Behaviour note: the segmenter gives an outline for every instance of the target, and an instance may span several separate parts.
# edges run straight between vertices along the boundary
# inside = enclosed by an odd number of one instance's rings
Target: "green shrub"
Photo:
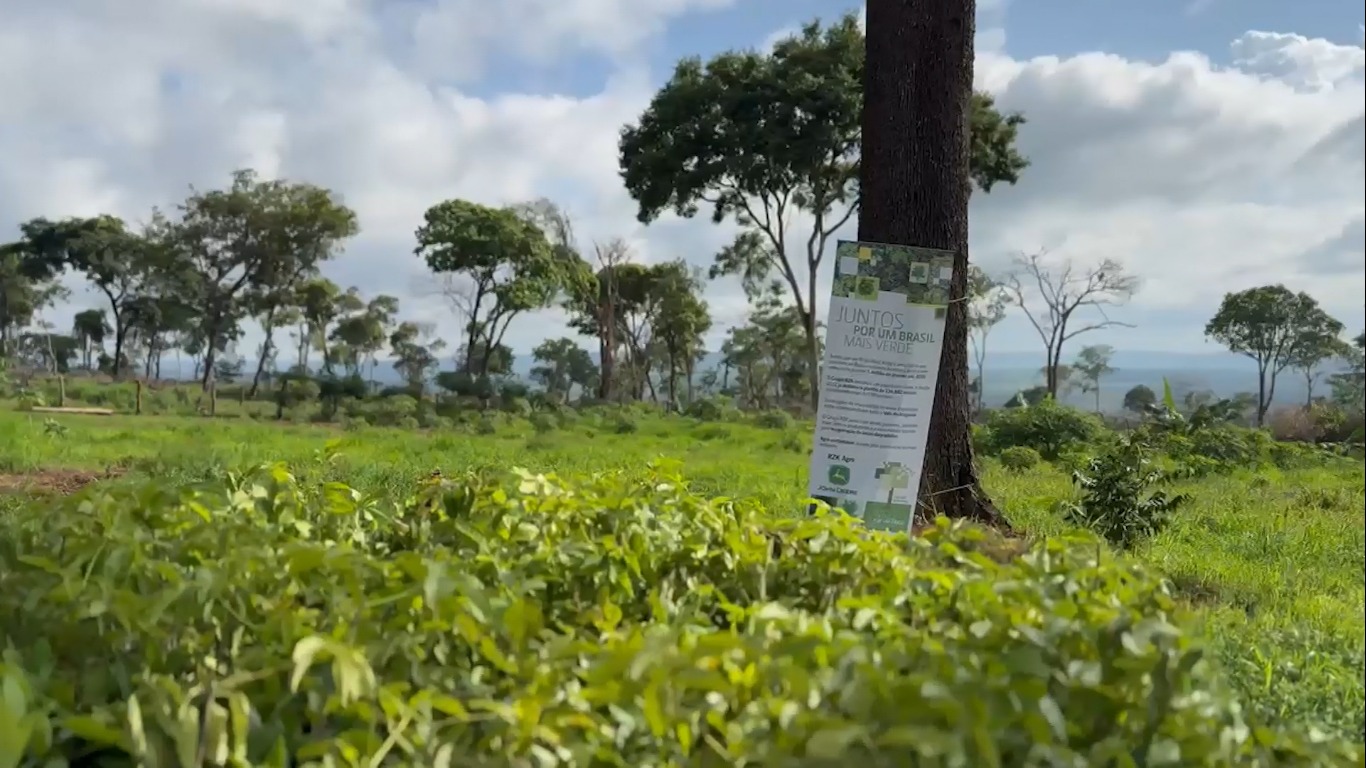
[[[970,429],[972,443],[974,454],[979,456],[992,455],[996,448],[994,440],[994,436],[990,428],[984,424],[972,423]]]
[[[692,402],[686,409],[686,415],[707,422],[733,421],[740,417],[740,412],[730,398],[721,396],[702,398]]]
[[[612,431],[618,434],[632,434],[638,431],[639,427],[637,421],[628,413],[623,412],[616,415],[612,422]]]
[[[809,435],[805,432],[800,430],[790,429],[784,433],[782,437],[778,442],[777,447],[781,450],[796,453],[806,453],[810,451],[808,443]]]
[[[1224,423],[1214,423],[1209,425],[1176,430],[1156,424],[1147,424],[1133,432],[1134,439],[1168,456],[1175,461],[1186,477],[1201,477],[1212,474],[1223,474],[1244,469],[1255,469],[1273,461],[1276,444],[1266,431],[1246,428]]]
[[[1001,451],[999,458],[1003,468],[1014,471],[1025,471],[1033,469],[1043,461],[1038,451],[1026,446],[1012,446]]]
[[[525,418],[531,416],[533,409],[531,404],[527,397],[514,396],[504,400],[502,407],[503,411],[512,415]]]
[[[706,441],[719,440],[729,440],[733,435],[732,430],[724,424],[706,423],[699,426],[692,430],[692,434],[697,439]]]
[[[285,374],[279,381],[273,394],[277,407],[277,415],[282,415],[287,409],[316,401],[320,395],[321,389],[316,381],[308,377],[290,374]],[[176,389],[177,395],[185,391],[182,389]]]
[[[536,413],[530,417],[530,423],[535,434],[545,434],[556,431],[560,428],[560,423],[554,414],[548,413]]]
[[[1069,473],[1073,473],[1089,466],[1093,451],[1088,450],[1083,447],[1073,447],[1063,450],[1053,462],[1057,467]]]
[[[774,409],[761,412],[754,419],[756,425],[765,428],[779,430],[785,430],[790,428],[794,425],[794,420],[791,415],[784,411]]]
[[[1054,460],[1065,448],[1097,441],[1106,431],[1104,425],[1095,415],[1055,403],[1051,398],[1036,405],[991,411],[987,421],[994,448],[998,452],[1010,447],[1022,446],[1034,449],[1046,460]]]
[[[280,465],[189,488],[99,487],[23,516],[0,516],[0,624],[3,745],[23,764],[463,765],[499,768],[530,766],[1017,766],[1062,765],[1269,766],[1357,764],[1360,749],[1279,732],[1273,720],[1247,722],[1161,581],[1129,560],[1101,557],[1090,541],[1052,538],[1004,564],[987,556],[999,543],[983,530],[939,524],[917,539],[872,533],[844,514],[779,519],[752,505],[689,496],[683,479],[663,471],[630,483],[609,475],[575,481],[520,473],[504,478],[433,479],[402,499],[374,498],[336,484],[302,484]]]
[[[1087,467],[1074,473],[1074,481],[1082,493],[1080,500],[1067,505],[1066,517],[1069,522],[1093,531],[1118,548],[1129,549],[1157,534],[1169,524],[1172,513],[1190,498],[1184,494],[1168,494],[1156,487],[1168,481],[1168,476],[1153,466],[1146,445],[1125,438],[1090,460]]]
[[[407,424],[418,425],[417,417],[421,408],[420,402],[410,395],[400,394],[371,400],[352,400],[343,402],[342,409],[349,416],[364,416],[369,423],[375,426],[387,426],[409,428]]]
[[[1269,460],[1271,448],[1274,442],[1269,433],[1262,430],[1251,429],[1230,425],[1225,425],[1191,432],[1192,450],[1194,454],[1241,468],[1252,468]]]
[[[497,433],[498,429],[496,420],[492,414],[481,414],[474,423],[475,434],[487,436]]]

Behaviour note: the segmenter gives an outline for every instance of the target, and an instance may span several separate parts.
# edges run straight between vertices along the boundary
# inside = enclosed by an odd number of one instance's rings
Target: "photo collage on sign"
[[[944,307],[949,301],[953,269],[952,256],[935,251],[924,251],[856,242],[841,242],[837,249],[833,296],[873,302],[890,293],[901,294],[909,305]]]

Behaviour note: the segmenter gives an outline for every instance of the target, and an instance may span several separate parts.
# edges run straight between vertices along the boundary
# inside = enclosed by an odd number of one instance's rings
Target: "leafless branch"
[[[600,268],[614,267],[632,261],[632,252],[630,247],[622,238],[614,238],[604,243],[595,241],[593,245],[595,258]]]
[[[1127,274],[1122,265],[1111,259],[1105,259],[1097,266],[1083,270],[1076,267],[1071,260],[1063,261],[1051,269],[1045,260],[1045,252],[1018,256],[1015,261],[1017,267],[1002,284],[1015,304],[1021,308],[1044,342],[1068,340],[1082,333],[1108,327],[1133,327],[1129,324],[1107,318],[1104,307],[1123,304],[1136,292],[1139,282],[1137,277]],[[1102,320],[1071,331],[1066,326],[1081,307],[1095,308],[1102,316]],[[1042,302],[1043,307],[1038,307],[1033,299]]]
[[[1055,371],[1060,362],[1064,343],[1084,333],[1111,327],[1134,327],[1130,324],[1109,318],[1104,308],[1123,304],[1138,290],[1139,278],[1126,272],[1123,265],[1112,259],[1104,259],[1097,266],[1080,268],[1069,259],[1049,265],[1045,252],[1016,256],[1016,269],[1001,283],[1014,305],[1019,306],[1044,343],[1046,355],[1045,371]],[[1068,328],[1076,312],[1083,308],[1093,308],[1102,319],[1074,328]],[[1056,394],[1056,373],[1048,374],[1049,390]]]

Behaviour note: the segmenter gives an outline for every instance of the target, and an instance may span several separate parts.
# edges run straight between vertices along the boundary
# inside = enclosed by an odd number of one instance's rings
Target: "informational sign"
[[[870,529],[907,532],[912,524],[938,376],[954,255],[947,251],[842,240],[837,247],[835,276],[829,310],[809,486],[811,496],[863,519]]]

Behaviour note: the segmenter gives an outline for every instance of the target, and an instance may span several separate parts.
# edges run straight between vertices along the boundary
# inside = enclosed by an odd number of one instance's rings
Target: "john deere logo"
[[[848,484],[850,480],[851,474],[849,467],[844,465],[831,465],[828,469],[828,479],[831,484],[837,486],[844,486]]]

